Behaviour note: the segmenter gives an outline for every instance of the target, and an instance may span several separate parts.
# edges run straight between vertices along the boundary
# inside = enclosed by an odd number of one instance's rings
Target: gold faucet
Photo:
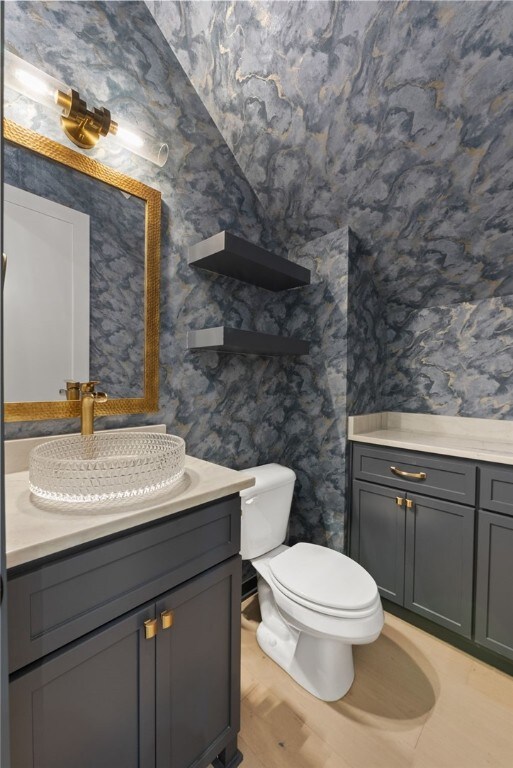
[[[106,394],[102,392],[95,392],[95,388],[99,381],[91,381],[80,384],[81,398],[81,435],[92,435],[94,432],[94,409],[95,403],[105,403],[108,399]]]

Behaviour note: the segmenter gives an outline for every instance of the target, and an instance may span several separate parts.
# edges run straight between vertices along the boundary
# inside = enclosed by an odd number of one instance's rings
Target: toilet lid
[[[339,610],[361,610],[375,603],[377,595],[377,587],[373,578],[357,563],[345,555],[325,547],[307,543],[299,543],[288,549],[269,562],[269,567],[276,582],[291,593],[316,605]]]

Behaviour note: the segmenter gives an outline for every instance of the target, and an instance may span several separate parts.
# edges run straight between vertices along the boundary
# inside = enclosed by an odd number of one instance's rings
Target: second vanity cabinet
[[[357,447],[355,451],[355,477],[382,470],[381,465],[386,465],[387,472],[379,481],[391,484],[390,488],[356,480],[353,485],[352,554],[374,577],[382,596],[466,637],[471,637],[472,607],[472,581],[474,552],[474,508],[432,497],[416,492],[417,484],[428,480],[427,491],[435,487],[438,494],[453,497],[460,493],[467,500],[474,500],[465,488],[466,472],[458,463],[441,466],[438,460],[393,452]],[[464,481],[460,491],[457,480]]]
[[[471,636],[474,523],[474,511],[463,506],[397,490],[383,488],[356,481],[353,488],[352,554],[375,579],[382,596],[466,637]]]
[[[477,568],[476,589],[476,614],[475,637],[481,645],[513,661],[513,580],[511,576],[513,560],[513,468],[485,467],[481,472],[481,492],[478,528]]]
[[[451,457],[443,457],[373,445],[355,444],[352,452],[353,466],[351,532],[351,554],[375,579],[383,597],[471,641],[469,648],[474,644],[493,651],[503,657],[513,660],[513,582],[510,574],[513,561],[513,469]]]
[[[354,472],[351,552],[353,556],[374,576],[382,596],[469,639],[472,632],[475,496],[475,468],[458,459],[444,459],[372,446],[354,446],[353,459]]]
[[[11,744],[13,768],[192,768],[205,768],[212,763],[218,768],[235,768],[242,760],[237,748],[240,703],[240,611],[241,565],[239,553],[240,503],[237,495],[184,512],[51,560],[9,572],[9,596]]]

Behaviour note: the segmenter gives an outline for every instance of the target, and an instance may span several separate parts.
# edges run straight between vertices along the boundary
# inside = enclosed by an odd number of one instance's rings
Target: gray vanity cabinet
[[[165,612],[172,617],[172,627],[158,632],[156,640],[156,768],[185,768],[209,765],[227,744],[235,743],[239,728],[240,666],[240,559],[236,558],[164,597],[157,602],[156,615],[160,617]]]
[[[513,467],[452,457],[437,456],[383,446],[355,443],[352,450],[352,502],[350,524],[350,553],[376,580],[381,596],[460,636],[458,642],[469,651],[510,672],[513,653]],[[408,612],[398,610],[399,615],[409,616]],[[450,638],[450,634],[442,632],[444,638]]]
[[[475,468],[460,460],[444,460],[419,454],[366,445],[354,445],[353,457],[352,513],[351,520],[351,554],[374,578],[383,597],[465,637],[471,638],[474,559],[474,520]]]
[[[407,499],[412,503],[406,510],[405,579],[404,606],[438,624],[466,637],[471,638],[474,555],[474,509],[457,504],[409,493]]]
[[[370,483],[355,481],[353,485],[353,496],[351,530],[352,534],[351,549],[352,555],[374,578],[378,586],[380,594],[393,602],[403,605],[404,597],[404,559],[405,537],[405,506],[397,504],[397,498],[405,499],[405,493]]]
[[[241,584],[240,533],[240,500],[235,495],[91,545],[53,560],[11,574],[10,634],[11,664],[10,688],[12,768],[205,768],[212,763],[217,768],[237,768],[242,758],[237,750],[240,710],[240,606]]]
[[[481,645],[513,661],[513,580],[511,575],[513,562],[513,468],[489,464],[481,467],[481,475],[478,521],[475,639]]]
[[[11,680],[10,687],[11,748],[13,768],[110,768],[118,766],[125,768],[154,768],[155,742],[154,714],[155,706],[155,643],[146,641],[142,627],[145,620],[153,617],[151,605],[112,624]]]
[[[475,638],[479,644],[513,660],[513,580],[512,576],[513,556],[513,516],[502,515],[486,511],[479,511],[479,523],[477,569],[476,615]]]
[[[464,636],[471,637],[474,534],[474,510],[465,506],[355,480],[353,486],[351,554],[374,578],[382,596]]]

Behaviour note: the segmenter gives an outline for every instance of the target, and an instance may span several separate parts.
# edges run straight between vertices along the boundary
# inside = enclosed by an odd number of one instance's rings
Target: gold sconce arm
[[[116,125],[111,119],[110,111],[106,107],[88,109],[87,105],[76,90],[72,89],[70,95],[59,90],[56,95],[57,104],[62,107],[63,113],[60,119],[63,130],[70,140],[78,146],[84,149],[90,149],[94,147],[101,136],[107,136],[111,129],[111,126]]]

